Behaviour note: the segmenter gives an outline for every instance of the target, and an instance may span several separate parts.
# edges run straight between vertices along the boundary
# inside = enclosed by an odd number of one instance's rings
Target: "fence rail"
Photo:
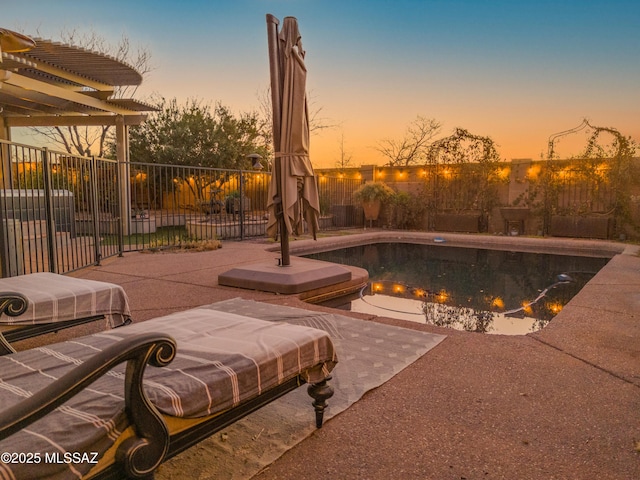
[[[149,247],[175,246],[189,240],[240,239],[264,235],[266,231],[267,215],[266,207],[270,174],[252,171],[137,163],[130,163],[131,186],[130,199],[132,210],[131,228],[124,248],[137,250]]]
[[[0,142],[1,161],[0,172],[3,187],[0,191],[0,248],[3,277],[46,271],[64,273],[97,263],[103,258],[118,254],[118,227],[116,221],[112,231],[100,236],[95,226],[106,219],[118,218],[118,194],[117,166],[115,161],[90,157],[76,156],[9,142]]]
[[[67,273],[87,266],[99,264],[102,259],[128,251],[181,246],[188,242],[216,239],[238,240],[265,235],[267,222],[267,199],[271,173],[264,172],[130,162],[122,169],[115,160],[73,155],[0,140],[0,175],[3,183],[0,192],[0,258],[3,277],[39,272]],[[322,206],[327,206],[321,221],[322,231],[362,225],[361,214],[353,204],[352,193],[362,182],[348,179],[321,177],[318,182]]]
[[[338,230],[344,228],[360,227],[363,226],[364,218],[361,207],[355,203],[353,194],[358,187],[364,183],[363,180],[340,177],[323,176],[319,176],[317,180],[321,215],[320,220],[320,230]]]
[[[102,259],[128,251],[181,246],[188,242],[214,239],[237,240],[266,235],[267,201],[271,174],[266,172],[130,162],[123,165],[108,159],[73,155],[0,140],[0,264],[3,277],[46,271],[64,273],[100,263]],[[544,165],[539,175],[516,180],[520,200],[527,205],[527,219],[502,219],[504,202],[495,207],[493,231],[508,231],[516,225],[525,234],[536,228],[534,221],[543,225],[545,234],[564,236],[590,236],[594,238],[612,238],[619,225],[619,211],[640,218],[640,211],[618,185],[621,181],[616,169],[606,162],[558,162]],[[473,231],[481,226],[476,217],[444,218],[443,211],[476,207],[478,182],[469,181],[472,172],[445,168],[432,172],[425,169],[410,182],[391,183],[406,196],[396,199],[376,225],[394,228],[437,229],[451,231]],[[354,200],[353,192],[364,182],[359,178],[347,178],[339,174],[317,176],[321,215],[319,229],[327,231],[364,226],[363,210]],[[474,223],[470,225],[448,225],[454,220]]]

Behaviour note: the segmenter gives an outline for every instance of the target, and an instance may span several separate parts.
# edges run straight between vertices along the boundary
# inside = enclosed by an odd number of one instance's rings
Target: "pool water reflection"
[[[523,334],[543,328],[596,273],[608,262],[609,258],[599,258],[439,246],[396,243],[366,245],[307,255],[306,257],[362,267],[369,272],[370,282],[360,294],[330,301],[324,304],[336,308],[484,333],[509,334]]]

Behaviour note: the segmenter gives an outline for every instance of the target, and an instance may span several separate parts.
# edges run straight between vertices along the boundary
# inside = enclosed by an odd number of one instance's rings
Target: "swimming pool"
[[[323,304],[337,308],[476,332],[506,334],[523,334],[543,328],[596,273],[608,262],[609,258],[565,255],[404,243],[375,243],[304,255],[305,257],[361,267],[369,271],[370,283],[358,294],[329,301]]]

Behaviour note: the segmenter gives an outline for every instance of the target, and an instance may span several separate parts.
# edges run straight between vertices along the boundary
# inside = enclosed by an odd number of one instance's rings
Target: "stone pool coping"
[[[308,239],[295,241],[290,244],[290,252],[294,255],[304,255],[318,252],[374,243],[382,243],[393,242],[427,244],[460,247],[466,247],[520,251],[525,252],[567,254],[582,256],[609,257],[628,251],[632,253],[637,250],[639,246],[600,240],[558,238],[546,237],[506,236],[466,234],[378,230],[369,232],[348,234],[340,236],[320,238],[316,241]],[[279,246],[271,246],[268,251],[277,251]]]

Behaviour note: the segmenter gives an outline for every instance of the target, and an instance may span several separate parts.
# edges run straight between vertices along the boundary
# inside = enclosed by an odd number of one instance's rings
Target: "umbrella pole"
[[[289,239],[288,232],[284,217],[284,206],[282,200],[282,169],[281,165],[282,159],[278,154],[280,149],[281,129],[282,81],[282,75],[279,58],[278,33],[279,20],[271,14],[266,14],[270,69],[272,108],[273,136],[275,157],[274,164],[274,173],[276,176],[276,190],[275,209],[279,227],[281,250],[281,266],[290,266]]]

